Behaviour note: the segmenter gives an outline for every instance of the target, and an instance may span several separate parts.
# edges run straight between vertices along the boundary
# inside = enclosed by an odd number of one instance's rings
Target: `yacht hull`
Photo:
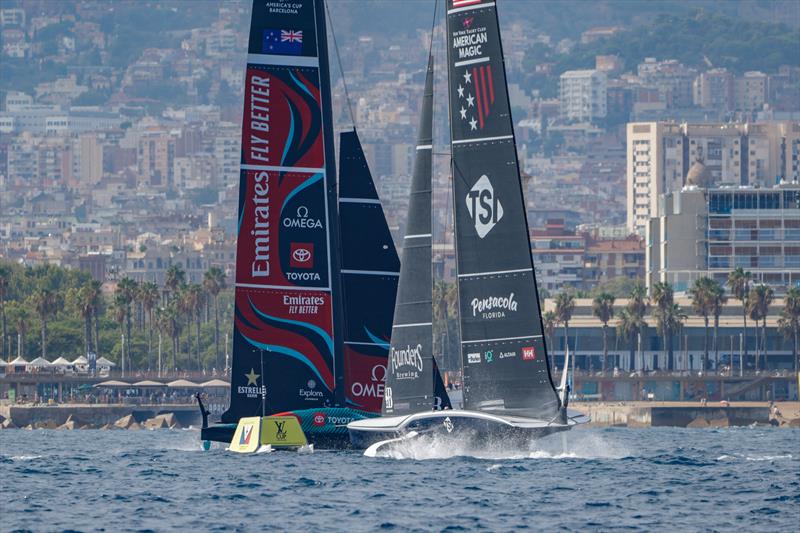
[[[409,436],[428,435],[441,439],[453,441],[463,445],[483,448],[498,445],[513,447],[524,446],[533,440],[539,439],[555,433],[568,430],[575,425],[582,422],[568,417],[566,424],[558,422],[519,417],[509,417],[468,410],[445,410],[418,413],[404,416],[375,418],[353,422],[347,425],[352,447],[358,449],[365,449],[379,442],[405,438]]]
[[[313,444],[315,449],[348,449],[352,448],[347,425],[348,423],[376,417],[378,414],[347,408],[321,408],[317,409],[298,410],[281,413],[276,413],[272,416],[295,416],[298,420],[309,444]],[[212,441],[226,443],[230,443],[236,430],[237,424],[215,424],[201,429],[201,441]]]

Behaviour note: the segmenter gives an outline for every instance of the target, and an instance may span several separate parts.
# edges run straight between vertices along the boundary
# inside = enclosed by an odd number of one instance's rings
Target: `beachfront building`
[[[778,295],[782,293],[790,286],[800,286],[800,182],[767,188],[739,187],[718,187],[705,189],[692,185],[662,196],[658,208],[658,216],[649,219],[647,230],[646,262],[647,266],[646,283],[648,288],[659,282],[669,283],[679,292],[684,292],[700,277],[711,277],[724,284],[731,269],[741,267],[753,274],[753,282],[769,284]],[[703,181],[701,170],[695,179]]]
[[[739,301],[731,298],[723,307],[716,334],[711,316],[708,334],[710,370],[702,371],[706,330],[703,317],[693,314],[689,297],[676,297],[675,301],[687,315],[682,327],[672,337],[673,365],[668,369],[668,346],[658,331],[655,318],[649,310],[645,318],[646,326],[639,335],[626,338],[617,331],[620,314],[628,303],[628,299],[618,298],[614,305],[614,318],[608,323],[608,372],[601,374],[603,351],[603,323],[593,315],[591,298],[578,298],[569,325],[569,349],[576,362],[575,392],[580,398],[609,400],[640,399],[642,387],[655,394],[655,400],[686,400],[699,398],[740,400],[797,399],[797,377],[793,370],[792,344],[778,330],[779,313],[784,304],[783,298],[776,298],[771,305],[767,319],[766,352],[766,370],[757,371],[754,367],[756,353],[763,362],[764,353],[756,348],[762,340],[749,319],[747,333],[743,334],[742,308]],[[553,368],[562,369],[565,350],[565,331],[560,323],[546,340]],[[555,310],[555,300],[546,299],[544,311]],[[747,357],[740,357],[747,347]]]

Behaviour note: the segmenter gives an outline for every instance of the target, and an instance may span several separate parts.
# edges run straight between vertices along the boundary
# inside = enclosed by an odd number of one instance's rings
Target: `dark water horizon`
[[[523,450],[468,450],[429,441],[408,446],[391,457],[365,457],[358,451],[277,452],[247,456],[232,454],[218,448],[202,452],[196,430],[118,431],[0,430],[0,530],[7,531],[156,531],[177,530],[218,531],[293,530],[365,531],[375,529],[429,531],[474,530],[506,531],[518,529],[580,531],[609,529],[704,531],[796,531],[800,518],[800,430],[757,428],[690,429],[672,428],[629,429],[625,428],[581,429],[544,439]]]

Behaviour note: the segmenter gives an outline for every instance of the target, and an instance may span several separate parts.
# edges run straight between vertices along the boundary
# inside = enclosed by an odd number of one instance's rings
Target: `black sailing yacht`
[[[341,133],[339,187],[337,191],[324,0],[289,2],[254,0],[246,66],[235,290],[235,313],[230,406],[217,424],[207,426],[205,409],[201,440],[230,442],[242,420],[256,418],[236,434],[242,449],[251,449],[253,430],[266,416],[293,417],[310,443],[334,447],[349,445],[347,422],[379,415],[400,262],[356,131]]]
[[[422,298],[431,291],[429,258],[417,255],[417,239],[430,241],[430,225],[418,231],[411,225],[426,215],[409,210],[409,234],[405,239],[383,412],[385,416],[348,424],[353,446],[383,445],[429,433],[484,445],[496,439],[519,443],[568,429],[587,418],[567,412],[568,391],[563,378],[559,391],[552,381],[544,338],[509,101],[495,0],[447,0],[448,69],[455,237],[463,375],[464,410],[439,409],[434,396],[420,396],[425,386],[409,387],[430,361],[430,323],[408,322],[409,317],[430,317],[430,298]],[[412,186],[412,207],[430,212],[430,190],[424,206],[413,203],[423,198],[416,173]],[[424,164],[430,177],[429,148],[423,140],[417,150],[417,168]],[[423,302],[428,307],[405,315],[403,302]],[[428,125],[424,113],[420,136],[430,140]],[[431,90],[426,82],[426,103]],[[405,393],[397,398],[396,387]]]

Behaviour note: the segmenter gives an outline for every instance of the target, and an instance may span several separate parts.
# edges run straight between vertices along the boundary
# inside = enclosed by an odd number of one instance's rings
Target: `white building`
[[[607,78],[605,73],[597,70],[577,70],[564,72],[560,78],[559,113],[561,121],[576,122],[591,122],[599,118],[604,118],[607,114]]]
[[[768,188],[741,187],[718,187],[706,189],[691,186],[660,196],[657,216],[650,219],[647,230],[646,265],[646,281],[648,289],[658,282],[669,282],[677,292],[686,292],[695,280],[704,276],[711,277],[724,284],[730,272],[738,266],[752,273],[754,282],[771,285],[778,294],[784,293],[787,287],[800,284],[800,184],[794,182]]]

